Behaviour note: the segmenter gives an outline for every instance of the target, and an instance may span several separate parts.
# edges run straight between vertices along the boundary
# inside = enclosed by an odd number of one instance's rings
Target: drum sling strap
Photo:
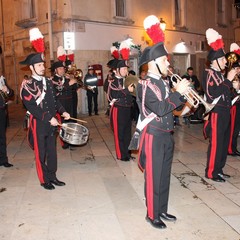
[[[155,115],[153,112],[149,114],[148,117],[144,118],[143,122],[142,120],[141,122],[140,116],[139,116],[137,124],[136,129],[130,142],[128,149],[131,150],[138,150],[139,146],[140,135],[142,131],[145,127],[149,123],[156,117],[156,113]]]
[[[34,76],[35,79],[39,81],[40,80],[42,79],[43,85],[43,89],[42,93],[38,96],[33,94],[30,90],[30,89],[27,88],[25,84],[25,88],[28,92],[30,94],[36,99],[36,104],[38,105],[44,100],[46,93],[47,88],[46,79],[47,78],[43,77]],[[24,121],[23,124],[23,128],[26,129],[29,127],[30,121],[30,116],[31,114],[28,110],[25,115]]]

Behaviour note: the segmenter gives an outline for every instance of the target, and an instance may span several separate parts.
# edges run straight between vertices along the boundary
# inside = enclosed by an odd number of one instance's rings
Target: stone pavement
[[[177,127],[174,134],[176,146],[172,171],[169,212],[177,216],[176,223],[166,222],[168,228],[164,230],[159,230],[152,227],[145,220],[146,211],[143,190],[143,174],[138,168],[136,161],[122,162],[115,159],[114,143],[112,131],[109,127],[109,119],[102,113],[98,116],[87,117],[80,116],[89,122],[85,125],[90,129],[90,138],[87,145],[73,148],[74,150],[63,150],[58,142],[58,178],[66,182],[66,186],[50,191],[41,188],[36,174],[33,152],[26,141],[26,133],[22,128],[24,112],[22,104],[9,104],[10,120],[10,126],[7,131],[9,161],[15,165],[9,169],[0,166],[0,215],[1,223],[0,240],[140,240],[148,240],[152,239],[169,240],[240,240],[240,157],[229,157],[224,171],[232,176],[226,183],[217,183],[203,177],[206,160],[207,141],[202,138],[202,124]]]

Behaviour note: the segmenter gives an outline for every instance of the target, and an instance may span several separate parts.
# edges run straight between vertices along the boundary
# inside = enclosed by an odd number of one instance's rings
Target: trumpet
[[[212,104],[208,103],[200,96],[199,95],[196,90],[192,89],[194,88],[189,87],[189,88],[183,95],[186,99],[187,101],[191,106],[192,107],[196,109],[198,107],[200,103],[204,105],[205,109],[205,115],[211,111],[215,106],[217,104]],[[174,82],[173,79],[174,78],[178,80],[182,81],[182,79],[179,75],[175,74],[168,69],[169,73],[171,73],[171,81]]]

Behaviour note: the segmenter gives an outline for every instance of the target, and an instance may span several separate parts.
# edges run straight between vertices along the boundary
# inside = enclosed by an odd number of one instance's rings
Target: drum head
[[[59,135],[60,137],[63,141],[73,145],[83,145],[87,143],[89,136],[89,130],[84,126],[80,124],[76,123],[64,123],[61,128],[60,131]]]

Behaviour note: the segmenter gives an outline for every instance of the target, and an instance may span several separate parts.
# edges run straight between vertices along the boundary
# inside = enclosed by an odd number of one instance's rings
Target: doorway
[[[190,66],[190,54],[183,54],[177,53],[173,53],[172,58],[173,67],[174,67],[176,74],[178,74],[180,76],[184,75],[188,66]]]

